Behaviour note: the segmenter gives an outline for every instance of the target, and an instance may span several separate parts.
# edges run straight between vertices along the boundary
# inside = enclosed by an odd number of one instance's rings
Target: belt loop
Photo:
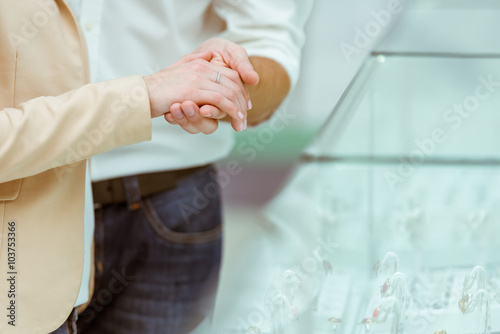
[[[127,177],[123,177],[123,181],[124,185],[125,193],[129,210],[132,211],[139,209],[141,205],[141,193],[139,183],[137,176],[131,176]]]

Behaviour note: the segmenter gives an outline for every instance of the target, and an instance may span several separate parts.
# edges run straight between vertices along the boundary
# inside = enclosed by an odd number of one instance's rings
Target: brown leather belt
[[[143,198],[162,192],[175,188],[178,181],[207,167],[208,165],[204,166],[180,170],[146,174],[137,175],[141,198]],[[92,183],[94,202],[96,204],[103,205],[123,203],[127,202],[124,184],[124,179],[123,177]]]

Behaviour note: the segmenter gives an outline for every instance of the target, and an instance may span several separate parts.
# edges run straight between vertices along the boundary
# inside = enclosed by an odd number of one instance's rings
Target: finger
[[[176,119],[180,119],[184,117],[184,116],[181,109],[181,104],[179,103],[174,103],[170,108],[170,112],[165,115],[170,114],[172,117],[173,121],[176,121]]]
[[[180,126],[187,132],[191,134],[195,134],[200,132],[198,129],[191,124],[187,117],[186,118],[180,104],[181,103],[176,103],[170,108],[171,112],[174,117],[176,122]]]
[[[247,61],[244,60],[238,60],[240,61],[235,61],[237,64],[234,68],[240,75],[244,83],[248,85],[253,86],[258,84],[260,80],[259,74],[255,71],[253,66],[248,59]]]
[[[238,131],[246,118],[246,108],[242,111],[234,97],[235,92],[221,85],[214,83],[208,83],[205,90],[199,90],[196,102],[200,105],[212,105],[229,115],[233,120],[235,130]]]
[[[241,92],[243,94],[243,98],[239,101],[242,109],[248,109],[250,96],[249,92],[246,86],[241,79],[237,71],[231,69],[223,66],[217,65],[217,62],[213,63],[209,63],[208,67],[216,72],[213,74],[209,71],[204,72],[209,80],[217,83],[217,78],[220,78],[218,83],[237,92]],[[218,74],[220,71],[220,77]]]
[[[220,69],[221,74],[219,84],[220,84],[237,92],[241,92],[242,94],[240,101],[241,109],[249,109],[248,106],[249,106],[248,102],[250,99],[250,95],[248,89],[242,81],[239,75],[236,71],[229,69]],[[217,68],[214,70],[218,70]]]
[[[204,117],[200,114],[200,110],[198,106],[194,102],[190,101],[185,101],[181,104],[181,108],[184,113],[189,121],[191,125],[201,132],[205,134],[210,134],[216,131],[218,127],[218,121],[216,120]]]
[[[215,119],[219,120],[224,118],[227,117],[227,114],[219,109],[213,106],[209,105],[203,105],[200,109],[200,114],[204,117]]]
[[[212,59],[212,53],[207,51],[206,52],[196,53],[186,55],[181,58],[176,62],[172,65],[179,65],[188,63],[194,60],[200,59],[204,60],[209,61]]]
[[[214,71],[221,72],[220,83],[216,83],[215,79],[218,74],[207,70],[203,72],[208,81],[204,81],[205,89],[220,93],[233,102],[238,106],[238,110],[234,115],[217,105],[212,104],[228,114],[233,118],[239,117],[242,119],[246,118],[246,113],[247,113],[249,104],[244,95],[250,96],[246,88],[238,77],[237,72],[217,66],[213,67]],[[230,76],[236,77],[235,80],[240,81],[240,86],[227,78],[221,73],[226,73]],[[245,117],[240,117],[242,113]]]
[[[178,125],[178,124],[175,119],[171,112],[167,112],[164,116],[165,120],[169,123],[174,125]]]
[[[248,109],[249,104],[245,94],[249,99],[249,93],[236,71],[200,60],[196,60],[185,66],[191,66],[194,71],[203,78],[197,82],[200,88],[220,93],[238,105],[239,109],[232,117],[236,117],[238,112],[242,112],[245,116]],[[212,104],[230,115],[230,113],[216,105],[209,103],[199,103],[199,101],[192,98],[186,98],[182,100],[192,100],[199,105],[208,104]],[[216,83],[218,76],[220,80],[219,83]],[[219,71],[221,73],[220,78],[218,75]],[[235,83],[236,80],[239,84]]]
[[[258,84],[259,80],[259,75],[255,70],[249,59],[247,52],[244,48],[236,44],[235,44],[230,47],[226,61],[228,62],[229,67],[238,72],[244,83],[248,85],[254,85]]]
[[[250,96],[247,90],[239,79],[237,80],[241,82],[241,85],[239,85],[227,77],[221,74],[219,85],[220,85],[234,92],[230,97],[231,99],[235,99],[234,102],[238,103],[240,110],[248,111],[248,102],[246,96]],[[234,74],[238,72],[232,71]]]
[[[245,130],[247,127],[247,119],[245,118],[246,119],[242,122],[239,122],[239,121],[235,119],[231,119],[231,124],[233,128],[236,132],[240,132]]]

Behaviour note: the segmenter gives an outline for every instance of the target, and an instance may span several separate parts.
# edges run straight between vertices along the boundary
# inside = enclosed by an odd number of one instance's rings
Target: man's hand
[[[200,45],[195,51],[203,54],[210,53],[210,63],[232,69],[237,72],[243,84],[248,85],[256,85],[259,81],[259,76],[253,67],[244,48],[230,41],[219,38],[215,38],[207,41]],[[199,107],[194,107],[194,101],[184,101],[182,104],[178,103],[173,105],[171,112],[165,115],[165,119],[172,124],[178,124],[185,130],[190,133],[195,133],[202,132],[206,134],[211,133],[217,129],[218,124],[217,120],[225,118],[228,114],[215,105],[206,104]],[[233,117],[229,114],[232,119],[233,128],[237,131],[243,131],[247,126],[246,121],[238,126]],[[246,87],[244,85],[244,92],[247,109],[252,109],[252,104]],[[224,76],[221,76],[221,85],[225,79]]]
[[[195,51],[195,53],[199,53],[210,52],[212,56],[210,62],[221,66],[225,66],[238,72],[244,84],[252,86],[257,85],[259,81],[259,76],[252,65],[245,49],[237,44],[227,40],[219,38],[214,38],[208,40],[200,45]]]
[[[208,52],[196,53],[198,54],[187,55],[174,64],[154,74],[144,77],[149,94],[152,118],[158,117],[167,113],[177,101],[191,101],[197,105],[211,105],[232,118],[233,129],[242,129],[246,118],[248,93],[238,73],[227,67],[207,62],[213,58],[212,54]],[[220,83],[215,82],[218,72],[222,73]]]

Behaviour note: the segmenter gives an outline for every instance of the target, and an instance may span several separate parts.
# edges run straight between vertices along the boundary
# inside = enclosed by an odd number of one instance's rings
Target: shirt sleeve
[[[217,0],[214,7],[217,14],[225,21],[227,28],[219,37],[225,38],[234,42],[245,48],[250,56],[261,56],[275,60],[285,68],[294,87],[298,80],[300,68],[301,50],[305,42],[304,27],[312,9],[313,0]]]

